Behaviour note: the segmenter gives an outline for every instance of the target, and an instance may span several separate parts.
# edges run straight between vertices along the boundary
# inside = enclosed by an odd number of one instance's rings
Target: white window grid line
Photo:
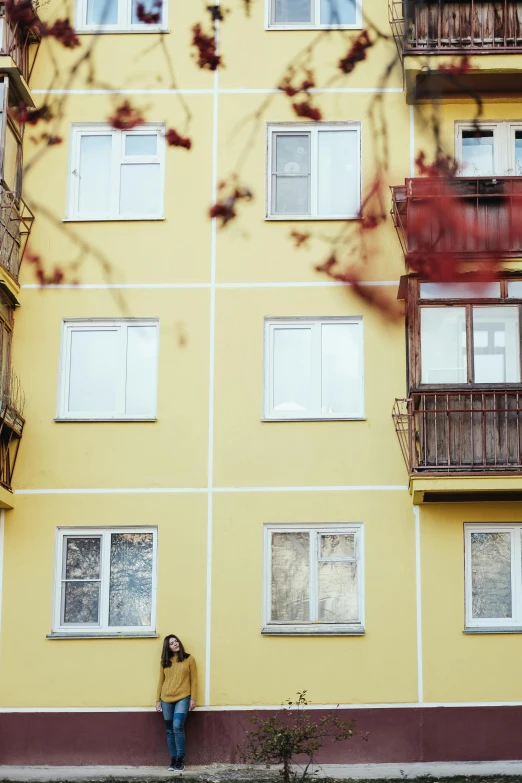
[[[286,524],[264,524],[264,567],[263,571],[264,585],[264,592],[262,625],[264,630],[291,629],[298,633],[305,633],[311,629],[336,630],[340,633],[364,627],[364,544],[362,523],[306,524],[284,525]],[[305,622],[273,621],[271,617],[272,595],[272,533],[299,533],[307,531],[310,537],[309,556],[310,579],[309,590],[310,615],[317,618],[319,609],[318,590],[318,562],[356,562],[356,567],[358,619],[350,622],[334,623],[323,622],[315,619]],[[320,536],[329,534],[336,535],[354,534],[354,557],[332,558],[320,558]]]
[[[154,527],[100,527],[96,528],[57,528],[55,548],[55,588],[54,593],[52,627],[53,632],[76,634],[102,633],[149,633],[155,631],[156,622],[158,530]],[[151,599],[151,623],[147,626],[109,626],[110,557],[111,535],[126,534],[152,534],[153,551],[152,556]],[[68,538],[101,538],[100,557],[100,578],[100,582],[99,623],[63,623],[64,595],[62,588],[65,563],[66,542]]]
[[[465,523],[465,628],[509,628],[522,626],[522,523],[496,525],[475,523]],[[510,533],[511,553],[511,582],[512,618],[472,618],[472,572],[471,533]]]
[[[310,22],[306,23],[277,23],[275,20],[275,8],[276,0],[265,0],[265,29],[270,30],[299,30],[322,29],[362,29],[362,0],[355,0],[356,14],[355,22],[352,24],[335,24],[321,23],[320,16],[320,12],[321,0],[309,0],[310,6]]]
[[[301,122],[289,123],[267,123],[266,180],[265,195],[265,215],[268,220],[335,220],[358,219],[361,205],[362,182],[361,167],[361,124],[357,121],[339,121],[329,122],[305,123]],[[358,208],[356,214],[318,214],[319,144],[319,135],[321,131],[334,132],[352,132],[356,134],[357,142],[357,153],[353,177],[356,183]],[[277,136],[307,134],[310,138],[309,175],[309,193],[308,197],[309,207],[309,213],[276,213],[274,199],[275,192],[274,185],[276,147],[275,140]]]
[[[522,131],[522,121],[508,120],[504,121],[479,121],[478,130],[493,131],[493,154],[494,170],[491,176],[517,176],[522,175],[522,171],[516,171],[515,136],[516,131]],[[455,158],[461,166],[462,154],[463,131],[477,131],[477,125],[468,121],[455,121]],[[459,171],[459,175],[465,177],[473,177],[473,174],[465,174]]]
[[[78,0],[76,14],[76,30],[81,33],[84,32],[117,32],[121,31],[130,32],[163,32],[167,30],[168,26],[168,0],[162,0],[162,4],[159,10],[161,14],[161,21],[157,24],[147,24],[140,22],[132,23],[132,10],[133,0],[118,0],[118,22],[115,24],[87,24],[87,0]]]

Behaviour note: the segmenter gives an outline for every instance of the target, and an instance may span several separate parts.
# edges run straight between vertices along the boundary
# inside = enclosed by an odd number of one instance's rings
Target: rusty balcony
[[[41,37],[39,30],[35,27],[23,23],[23,21],[10,19],[6,11],[6,2],[0,2],[0,58],[7,56],[11,58],[25,81],[29,84]]]
[[[12,492],[12,478],[16,462],[24,425],[25,421],[13,406],[7,402],[2,402],[0,409],[0,485]]]
[[[432,177],[406,179],[404,186],[392,187],[392,216],[407,263],[428,255],[432,258],[452,254],[465,259],[490,257],[509,258],[522,256],[522,177],[456,177],[452,178]]]
[[[402,453],[410,475],[522,475],[522,391],[460,391],[412,393],[408,399],[396,399],[392,414]]]
[[[25,248],[34,220],[34,215],[22,199],[14,192],[7,189],[5,182],[0,181],[0,264],[11,276],[14,280],[18,281],[19,272]]]

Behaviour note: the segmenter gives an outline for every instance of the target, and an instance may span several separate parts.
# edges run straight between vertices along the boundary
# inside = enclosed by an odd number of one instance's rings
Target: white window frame
[[[352,25],[332,25],[320,23],[320,0],[309,0],[311,5],[311,22],[298,24],[283,24],[275,22],[275,0],[265,0],[265,30],[302,30],[325,29],[362,29],[362,0],[356,0],[356,22]]]
[[[264,370],[263,421],[320,421],[327,420],[338,421],[365,420],[364,401],[364,351],[363,320],[361,316],[340,317],[336,316],[303,316],[301,317],[265,317],[264,330]],[[273,381],[274,377],[273,364],[273,341],[272,337],[274,328],[285,326],[292,328],[312,328],[312,336],[314,385],[319,399],[319,406],[313,414],[299,415],[294,411],[274,411],[272,401]],[[359,408],[352,415],[324,414],[320,410],[321,380],[321,349],[320,340],[321,326],[328,323],[358,325],[358,346],[359,364],[358,368],[359,390]]]
[[[143,221],[164,219],[165,159],[165,125],[161,123],[147,123],[125,131],[115,129],[107,123],[71,123],[67,201],[67,210],[65,220],[95,222],[121,220]],[[112,197],[109,211],[95,215],[91,214],[87,215],[80,213],[78,208],[79,192],[80,150],[82,136],[112,135],[111,170]],[[158,215],[126,215],[119,210],[121,187],[121,168],[124,163],[131,164],[155,163],[160,165],[160,192]],[[125,156],[125,140],[127,135],[157,135],[157,154],[153,156]]]
[[[79,33],[105,34],[110,33],[147,33],[168,32],[168,0],[162,0],[161,13],[161,23],[157,24],[132,23],[132,0],[118,0],[118,24],[91,25],[87,24],[87,0],[76,0],[75,6],[75,30]]]
[[[518,176],[515,171],[515,131],[522,131],[522,121],[502,121],[494,122],[490,121],[484,122],[480,121],[478,125],[480,130],[493,131],[494,169],[492,176]],[[467,121],[456,121],[455,126],[455,159],[460,167],[462,159],[462,147],[463,131],[474,131],[478,127],[474,123]],[[459,169],[457,175],[473,179],[474,174],[465,174]]]
[[[464,527],[465,545],[465,623],[466,629],[483,631],[503,629],[510,630],[516,629],[522,631],[522,569],[521,550],[522,522],[510,524],[465,523]],[[511,537],[511,579],[512,601],[512,618],[472,618],[472,575],[471,552],[471,533],[509,533]]]
[[[58,392],[57,412],[56,421],[156,421],[156,408],[153,415],[132,415],[124,413],[126,386],[125,380],[126,370],[125,365],[128,328],[141,326],[152,327],[156,328],[155,404],[157,405],[159,351],[159,318],[143,318],[139,319],[129,318],[103,319],[96,318],[86,319],[77,319],[62,319],[62,329]],[[115,414],[110,412],[93,414],[87,411],[84,416],[81,412],[69,413],[67,402],[70,376],[71,352],[71,332],[78,329],[96,331],[101,329],[120,331],[120,349],[119,354],[120,367],[119,412]]]
[[[263,572],[262,633],[266,635],[360,635],[365,634],[364,616],[364,523],[328,523],[278,524],[270,523],[263,526],[263,545],[264,549]],[[320,534],[355,534],[355,561],[357,565],[358,620],[350,623],[328,623],[314,622],[304,623],[300,622],[294,623],[271,621],[271,575],[272,568],[271,555],[271,538],[273,533],[311,533],[310,560],[310,597],[318,607],[318,593],[317,564],[322,560],[335,560],[336,558],[320,558],[319,544]],[[344,560],[349,558],[338,558]]]
[[[266,175],[266,192],[265,215],[267,220],[278,221],[276,220],[293,221],[302,220],[309,221],[360,219],[362,185],[361,162],[361,123],[357,121],[342,122],[319,122],[271,123],[267,124]],[[318,198],[317,182],[318,176],[318,131],[351,131],[357,133],[357,146],[358,152],[354,177],[356,178],[358,207],[354,214],[319,215],[317,206]],[[272,181],[275,149],[274,138],[277,134],[294,134],[304,131],[310,134],[310,214],[277,214],[272,211]]]
[[[55,556],[52,624],[52,634],[72,636],[118,636],[122,635],[145,636],[156,635],[157,571],[157,527],[102,527],[89,528],[57,527],[55,537]],[[146,534],[153,533],[153,560],[151,590],[151,622],[149,626],[109,626],[110,549],[111,541],[111,534],[125,534],[127,533]],[[64,547],[67,538],[101,538],[100,599],[100,624],[62,623],[62,583]]]

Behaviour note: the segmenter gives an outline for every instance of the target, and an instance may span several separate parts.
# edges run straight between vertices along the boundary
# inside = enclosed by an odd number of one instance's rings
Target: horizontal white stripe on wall
[[[340,287],[352,285],[348,283],[333,281],[310,281],[308,282],[258,282],[250,283],[246,282],[232,283],[145,283],[123,284],[107,284],[103,283],[91,284],[86,283],[70,284],[51,284],[43,286],[39,284],[23,284],[21,288],[30,290],[55,289],[73,290],[78,289],[92,289],[97,290],[108,289],[210,289],[212,286],[219,289],[248,289],[265,288]],[[393,287],[399,285],[399,281],[362,281],[360,286],[369,287]]]
[[[52,89],[48,90],[40,89],[33,89],[32,93],[36,95],[103,95],[107,94],[126,95],[170,95],[174,94],[191,95],[214,95],[214,89],[166,89]],[[309,92],[317,94],[383,94],[387,93],[396,94],[403,94],[403,88],[383,87],[376,87],[340,88],[312,88]],[[255,94],[264,95],[282,93],[278,88],[243,88],[221,88],[216,91],[221,95],[232,95]]]
[[[328,492],[335,491],[339,492],[352,491],[408,491],[408,485],[362,485],[358,486],[304,486],[290,487],[286,486],[268,487],[255,487],[171,488],[70,488],[14,489],[14,495],[68,494],[152,494],[179,493],[251,493],[274,492]]]

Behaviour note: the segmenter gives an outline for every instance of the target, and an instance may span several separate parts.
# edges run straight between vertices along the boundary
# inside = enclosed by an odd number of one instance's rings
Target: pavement
[[[249,782],[271,782],[280,780],[278,767],[255,767],[240,765],[213,764],[205,766],[187,766],[183,773],[168,773],[165,767],[111,766],[0,766],[0,782],[27,783],[48,783],[52,781],[152,781],[164,781],[180,775],[188,781],[196,781],[200,783],[222,783],[226,781]],[[433,777],[433,783],[438,783],[439,779],[460,776],[522,776],[522,761],[466,762],[442,762],[335,765],[331,764],[315,765],[308,770],[311,777],[351,780],[366,780],[411,779],[427,776]]]

